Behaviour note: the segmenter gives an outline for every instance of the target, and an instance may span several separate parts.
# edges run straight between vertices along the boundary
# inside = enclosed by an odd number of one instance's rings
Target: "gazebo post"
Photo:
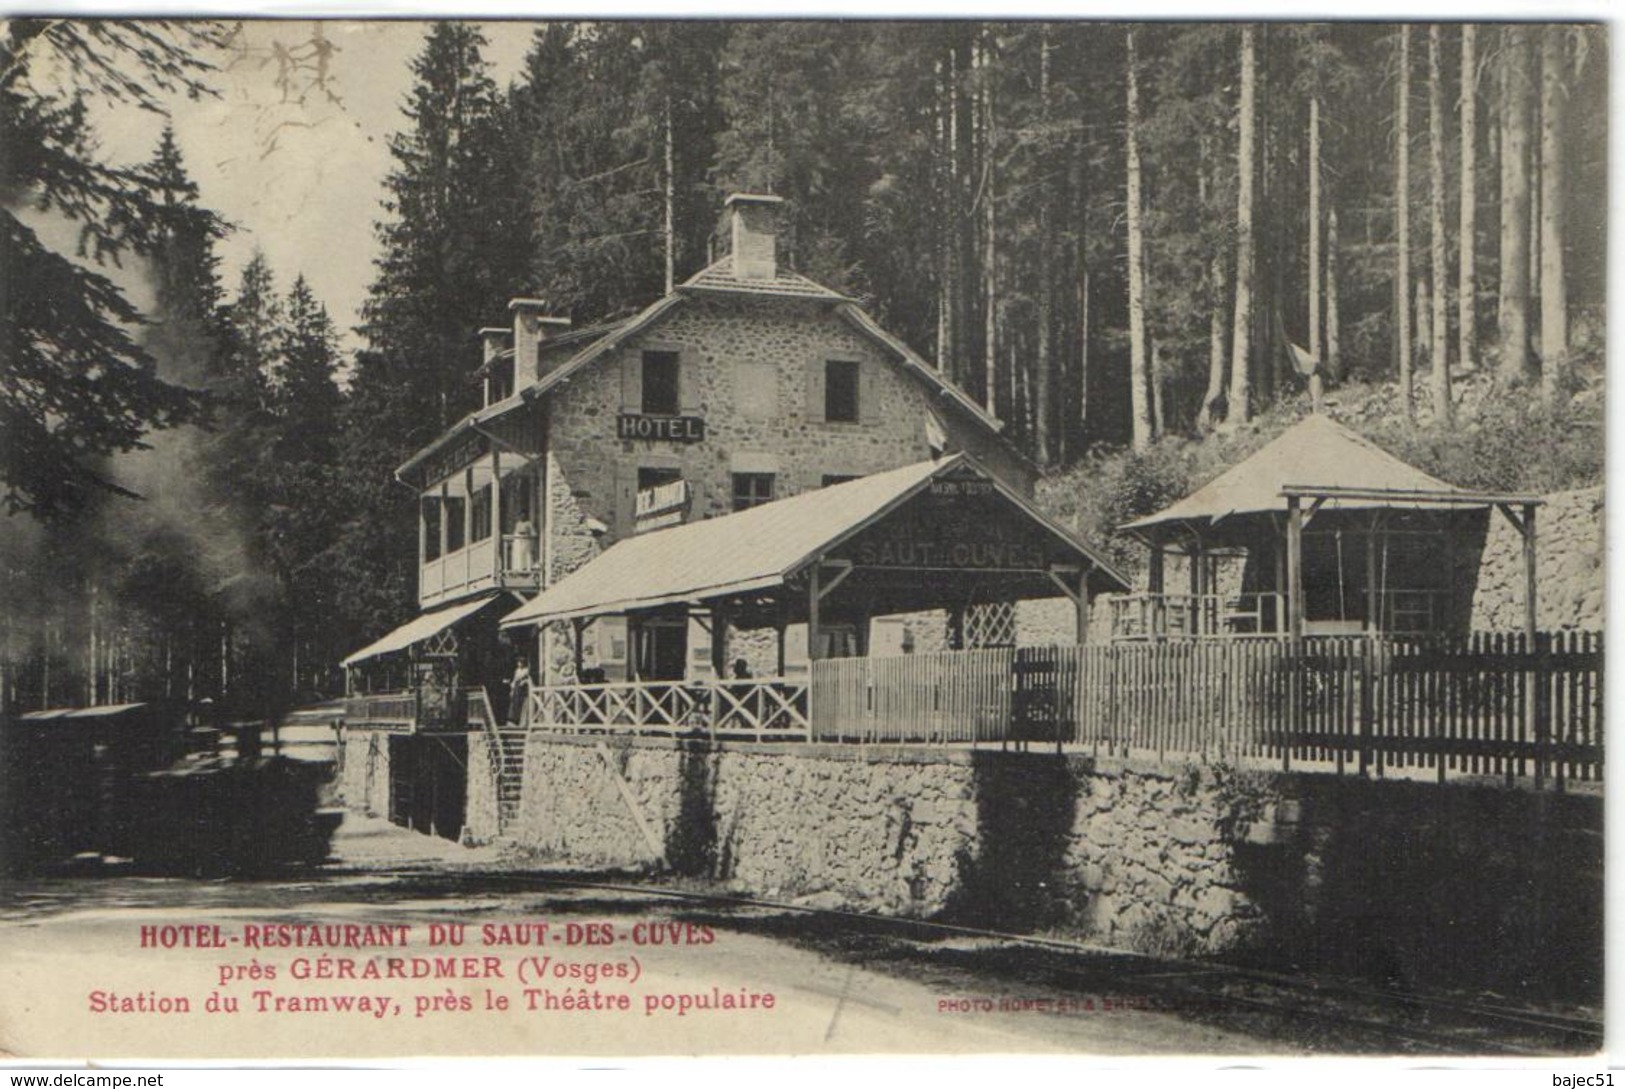
[[[786,644],[788,623],[784,608],[781,606],[777,613],[777,618],[775,624],[777,651],[777,676],[782,679],[785,675],[786,665]]]
[[[1537,558],[1536,505],[1527,503],[1523,507],[1523,560],[1525,587],[1525,633],[1532,650],[1537,629],[1537,589],[1536,572]]]
[[[1163,599],[1165,575],[1164,565],[1165,559],[1162,541],[1158,539],[1152,543],[1148,573],[1148,589],[1151,595],[1151,614],[1147,627],[1147,636],[1154,638],[1160,638],[1166,634],[1166,620],[1165,603]]]
[[[816,661],[821,657],[820,636],[821,629],[820,606],[821,597],[820,586],[820,570],[822,557],[818,557],[809,568],[808,595],[808,654],[809,662]]]
[[[1289,635],[1295,645],[1303,639],[1304,614],[1302,558],[1303,514],[1300,497],[1293,495],[1288,497],[1287,541],[1287,580]]]
[[[1382,626],[1381,619],[1381,601],[1377,579],[1377,541],[1383,514],[1379,511],[1373,511],[1366,539],[1365,556],[1365,566],[1367,601],[1367,632],[1374,637],[1380,634]]]
[[[579,618],[571,619],[573,642],[572,649],[576,683],[581,683],[580,679],[584,668],[584,651],[583,640],[585,621]]]
[[[1088,644],[1090,620],[1090,602],[1088,591],[1089,566],[1084,566],[1080,571],[1078,577],[1078,592],[1075,601],[1076,639],[1080,646]]]

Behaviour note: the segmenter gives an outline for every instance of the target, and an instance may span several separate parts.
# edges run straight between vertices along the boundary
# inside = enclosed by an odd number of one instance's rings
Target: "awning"
[[[423,640],[429,638],[477,612],[502,594],[489,594],[424,613],[393,630],[378,640],[345,658],[341,664],[348,667],[364,660],[402,651]]]
[[[990,502],[997,496],[997,518],[1044,542],[1043,554],[1092,572],[1096,589],[1126,589],[1127,583],[1102,554],[1095,552],[963,453],[868,476],[731,514],[624,539],[503,619],[503,627],[615,614],[683,603],[695,604],[740,595],[772,595],[823,557],[829,556],[930,488],[942,489],[950,479],[973,479]],[[941,586],[953,582],[956,573],[939,569],[932,579]],[[966,570],[964,578],[997,572]],[[1038,572],[1045,588],[1050,581]]]

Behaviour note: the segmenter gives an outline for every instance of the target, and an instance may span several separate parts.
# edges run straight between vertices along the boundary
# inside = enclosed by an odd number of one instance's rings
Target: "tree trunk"
[[[671,96],[668,90],[663,101],[664,155],[664,211],[663,230],[665,250],[665,292],[668,296],[673,292],[675,284],[676,248],[675,223],[675,194],[676,184],[674,164],[675,159]]]
[[[1461,139],[1459,209],[1458,362],[1464,372],[1477,367],[1476,307],[1476,190],[1477,88],[1476,27],[1470,23],[1462,26],[1461,59]]]
[[[1549,402],[1562,397],[1566,386],[1567,340],[1567,306],[1564,253],[1564,173],[1563,154],[1566,90],[1563,79],[1566,26],[1554,25],[1542,29],[1541,60],[1541,238],[1540,277],[1542,390]]]
[[[1397,326],[1396,334],[1399,374],[1399,392],[1403,415],[1408,420],[1413,419],[1412,334],[1409,312],[1410,301],[1409,169],[1410,26],[1401,24],[1400,31],[1397,94],[1395,201],[1397,226],[1396,279]]]
[[[1126,144],[1127,262],[1130,351],[1130,395],[1132,418],[1132,445],[1135,450],[1145,449],[1153,439],[1155,431],[1150,394],[1150,378],[1147,355],[1144,306],[1143,235],[1140,152],[1138,147],[1139,97],[1135,32],[1131,29],[1126,32]]]
[[[1051,384],[1053,368],[1052,328],[1054,263],[1052,239],[1051,188],[1046,184],[1041,186],[1038,211],[1039,257],[1036,327],[1037,341],[1033,389],[1035,446],[1039,465],[1049,466],[1053,459],[1051,432]],[[1040,116],[1047,133],[1051,110],[1051,48],[1050,29],[1047,23],[1041,26],[1040,57]],[[1043,155],[1039,164],[1045,178],[1049,176],[1049,155]]]
[[[1308,349],[1311,356],[1318,361],[1321,353],[1320,326],[1321,287],[1320,216],[1321,183],[1320,98],[1314,95],[1310,101],[1309,129],[1308,228]]]
[[[1416,362],[1430,362],[1433,344],[1432,333],[1430,281],[1425,277],[1418,277],[1416,281],[1414,301],[1415,308],[1414,315],[1416,334],[1415,343]]]
[[[997,315],[998,303],[997,265],[996,172],[996,131],[991,66],[992,51],[990,39],[985,36],[981,45],[983,136],[981,150],[983,190],[983,238],[982,267],[985,399],[988,411],[997,414],[998,363]],[[1013,398],[1007,409],[1013,417],[1019,413]]]
[[[1435,421],[1448,425],[1452,418],[1451,384],[1449,358],[1447,240],[1445,236],[1444,112],[1441,67],[1442,29],[1437,23],[1429,27],[1428,47],[1429,81],[1430,187],[1430,273],[1433,283],[1431,324],[1432,400]]]
[[[1231,360],[1231,380],[1226,419],[1226,425],[1243,424],[1250,418],[1251,333],[1254,268],[1254,240],[1253,203],[1256,168],[1255,161],[1256,27],[1248,23],[1242,27],[1238,113],[1238,169],[1236,289]]]
[[[1216,410],[1225,390],[1226,372],[1228,282],[1225,255],[1217,245],[1210,259],[1208,274],[1209,339],[1209,366],[1207,383],[1196,421],[1197,430],[1204,434],[1212,429]],[[1211,138],[1204,136],[1202,144],[1203,154],[1200,203],[1206,213],[1216,214],[1218,210],[1210,207],[1210,174],[1216,173],[1217,167],[1208,151],[1211,146]]]
[[[1335,381],[1340,380],[1342,375],[1340,353],[1339,281],[1337,271],[1338,243],[1338,225],[1336,209],[1332,208],[1328,217],[1328,233],[1325,259],[1326,265],[1326,350],[1325,372]]]
[[[1525,28],[1512,24],[1503,29],[1501,85],[1501,190],[1500,269],[1498,324],[1500,344],[1500,374],[1509,381],[1520,382],[1532,376],[1528,358],[1529,252],[1530,183],[1528,158],[1529,142],[1529,89]]]

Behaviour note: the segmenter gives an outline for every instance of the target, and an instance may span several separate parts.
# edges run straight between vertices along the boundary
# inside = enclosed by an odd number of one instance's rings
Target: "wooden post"
[[[782,607],[775,625],[777,648],[777,677],[784,678],[786,670],[786,631],[788,624]]]
[[[1300,643],[1303,636],[1304,612],[1302,568],[1302,550],[1303,516],[1300,498],[1294,494],[1288,498],[1287,549],[1287,587],[1289,623],[1289,635],[1294,644]]]
[[[727,641],[729,626],[728,617],[722,605],[713,605],[711,612],[711,647],[712,667],[718,681],[728,680]]]
[[[817,660],[822,656],[820,652],[820,570],[822,557],[814,561],[809,570],[808,597],[808,653],[809,663]]]
[[[573,639],[573,655],[576,683],[580,685],[584,664],[584,652],[583,639],[585,622],[580,619],[571,619],[571,624]]]
[[[1524,504],[1522,524],[1524,581],[1525,585],[1525,622],[1524,626],[1526,637],[1533,641],[1537,627],[1537,591],[1536,568],[1537,555],[1536,508],[1535,504]]]
[[[634,614],[628,614],[626,618],[627,634],[627,673],[629,681],[638,681],[642,679],[639,661],[641,634],[641,627],[638,617]]]
[[[1164,565],[1165,559],[1161,541],[1153,544],[1149,560],[1148,575],[1148,588],[1151,594],[1151,614],[1148,626],[1147,637],[1158,638],[1166,635],[1166,616],[1163,599],[1165,575]]]
[[[492,442],[492,467],[491,500],[489,506],[490,529],[493,542],[493,575],[500,587],[505,571],[504,540],[502,529],[502,510],[501,497],[502,487],[500,445]]]
[[[1381,608],[1382,604],[1377,581],[1377,556],[1376,552],[1381,518],[1380,514],[1373,514],[1366,539],[1365,560],[1367,591],[1367,632],[1374,637],[1380,634],[1382,627]]]
[[[1090,602],[1088,591],[1089,568],[1085,567],[1078,575],[1078,593],[1074,602],[1077,637],[1077,642],[1080,646],[1088,644],[1090,619]]]

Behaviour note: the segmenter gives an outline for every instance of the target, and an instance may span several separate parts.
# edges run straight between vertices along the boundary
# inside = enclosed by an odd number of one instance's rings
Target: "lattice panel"
[[[420,657],[456,657],[458,648],[458,643],[454,630],[447,628],[423,640],[419,651]]]
[[[1014,603],[1006,601],[974,604],[968,607],[965,612],[963,649],[1010,647],[1016,644],[1016,620]]]

